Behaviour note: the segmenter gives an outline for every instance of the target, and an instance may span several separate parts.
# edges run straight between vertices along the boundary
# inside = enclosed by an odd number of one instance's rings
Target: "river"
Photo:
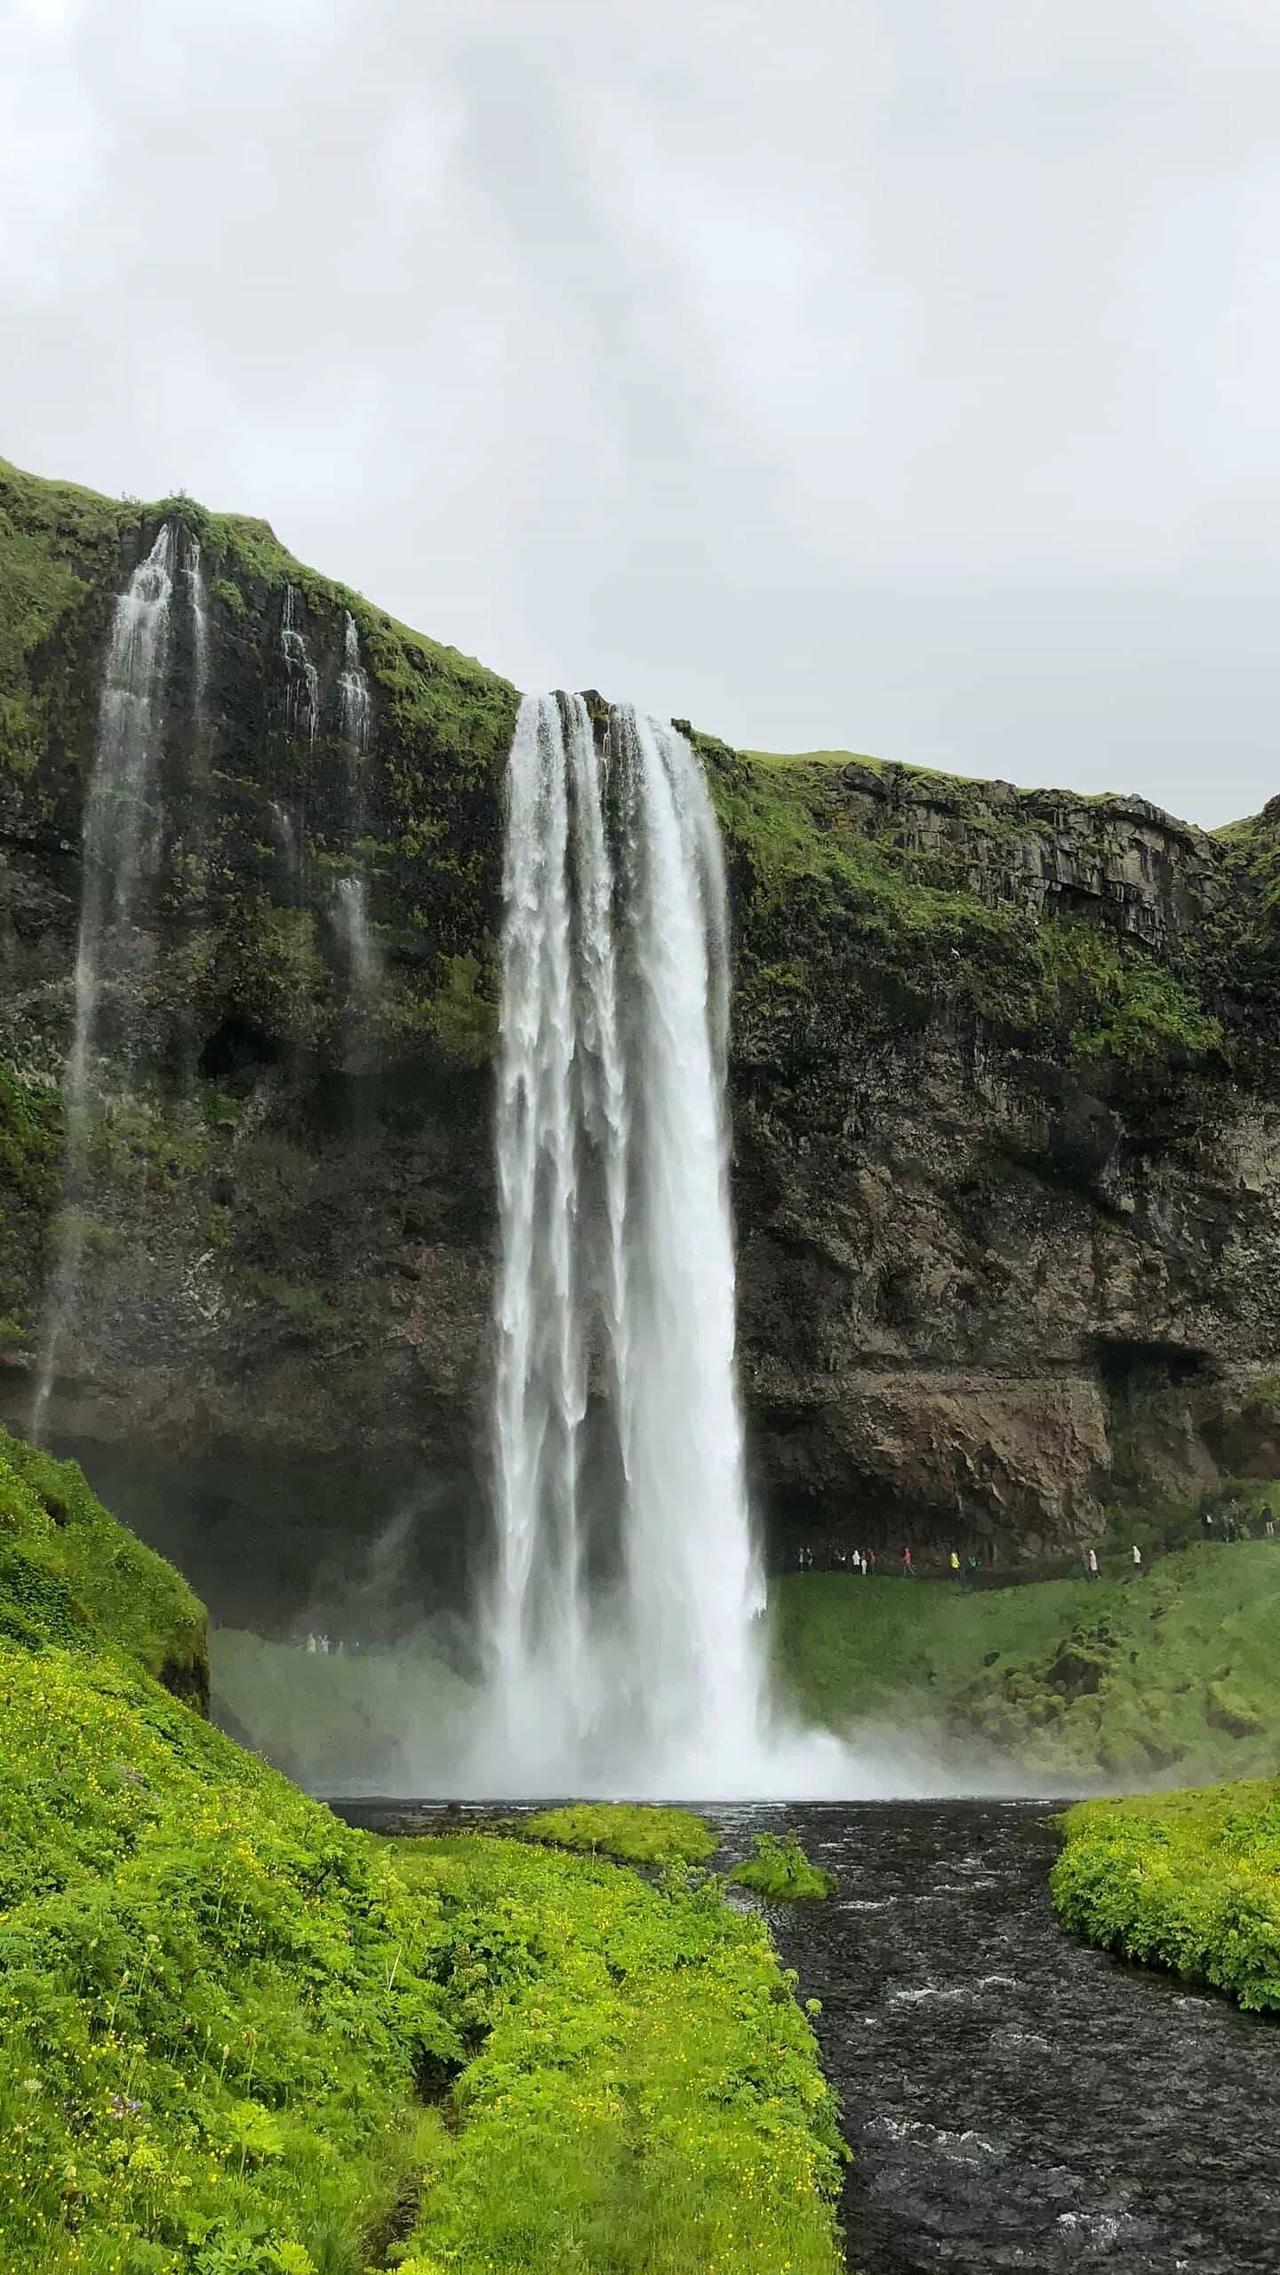
[[[792,1807],[767,1813],[771,1826],[790,1829],[840,1883],[830,1902],[777,1915],[771,1924],[804,1994],[823,2001],[817,2025],[827,2070],[843,2098],[846,2136],[854,2155],[843,2208],[849,2266],[863,2274],[1050,2275],[1097,2266],[1124,2275],[1272,2275],[1280,2268],[1280,2035],[1274,2025],[1161,1976],[1128,1967],[1059,1931],[1045,1887],[1056,1844],[1044,1803],[965,1803]],[[733,1849],[744,1847],[762,1812],[716,1812]]]
[[[829,1902],[770,1913],[775,1936],[804,1996],[822,2001],[817,2026],[826,2069],[841,2096],[852,2159],[842,2209],[849,2269],[860,2275],[1048,2275],[1097,2268],[1111,2275],[1276,2275],[1280,2265],[1280,2036],[1275,2025],[1160,1976],[1128,1967],[1058,1930],[1045,1885],[1056,1847],[1049,1808],[1042,1801],[708,1807],[730,1858],[745,1854],[756,1830],[791,1831],[838,1882]],[[439,1830],[442,1812],[428,1805],[340,1803],[350,1820],[398,1832]]]

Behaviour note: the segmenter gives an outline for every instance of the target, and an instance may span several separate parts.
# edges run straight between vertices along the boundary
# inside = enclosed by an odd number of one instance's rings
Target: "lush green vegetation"
[[[447,2136],[410,2239],[410,2269],[477,2275],[606,2271],[611,2275],[833,2275],[838,2263],[828,2206],[839,2159],[831,2102],[815,2067],[812,2039],[758,1921],[731,1911],[714,1888],[675,1863],[658,1889],[613,1864],[565,1858],[513,1840],[475,1838],[397,1845],[397,1867],[414,1889],[438,1895],[467,1939],[460,1968],[463,2027],[470,1983],[485,2043],[454,2090],[461,2128]]]
[[[824,1899],[834,1891],[835,1883],[831,1876],[811,1862],[794,1834],[779,1836],[765,1832],[756,1836],[751,1857],[736,1867],[728,1876],[731,1881],[751,1889],[769,1901],[811,1901]]]
[[[1052,1875],[1053,1898],[1064,1925],[1129,1958],[1173,1970],[1185,1978],[1223,1990],[1247,2008],[1280,2012],[1280,1782],[1219,1786],[1120,1802],[1093,1802],[1073,1808],[1063,1820],[1065,1846]]]
[[[78,1653],[120,1652],[182,1693],[202,1696],[206,1678],[204,1610],[177,1572],[108,1516],[91,1493],[77,1464],[62,1461],[0,1430],[0,1636],[35,1651],[52,1642]]]
[[[1186,1776],[1256,1775],[1272,1767],[1280,1717],[1280,1543],[1279,1539],[1188,1547],[1135,1579],[1120,1554],[1104,1559],[1102,1580],[1067,1579],[972,1592],[952,1582],[819,1574],[789,1575],[775,1590],[775,1645],[782,1681],[806,1715],[840,1729],[878,1724],[915,1733],[963,1763],[980,1751],[1039,1778],[1148,1777],[1177,1768]]]
[[[672,1807],[608,1803],[585,1803],[544,1810],[521,1820],[518,1828],[523,1836],[574,1850],[598,1853],[634,1863],[663,1864],[678,1860],[699,1865],[713,1855],[720,1842],[709,1826],[692,1812]]]
[[[107,1519],[74,1469],[6,1439],[0,1457],[0,2266],[52,2275],[357,2275],[402,2263],[424,2275],[544,2275],[547,2271],[836,2275],[832,2205],[839,2146],[811,2035],[759,1922],[739,1917],[680,1861],[653,1887],[622,1867],[503,1839],[379,1843],[342,1825],[151,1678],[193,1669],[201,1647],[202,1613],[176,1574]]]

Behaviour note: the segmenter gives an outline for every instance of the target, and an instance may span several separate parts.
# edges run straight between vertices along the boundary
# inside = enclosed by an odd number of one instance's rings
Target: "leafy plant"
[[[730,1881],[749,1888],[771,1902],[812,1901],[826,1899],[833,1891],[836,1883],[826,1872],[811,1863],[794,1833],[780,1836],[765,1831],[755,1837],[752,1857],[739,1865],[729,1875]]]

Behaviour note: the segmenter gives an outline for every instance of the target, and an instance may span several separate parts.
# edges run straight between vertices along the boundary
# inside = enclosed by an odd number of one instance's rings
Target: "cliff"
[[[386,1456],[448,1480],[441,1523],[463,1529],[481,1501],[494,1215],[489,1130],[504,759],[518,697],[510,685],[296,563],[263,524],[173,501],[120,504],[0,468],[0,1286],[9,1414],[29,1408],[43,1294],[57,1250],[64,1133],[60,1078],[74,1015],[84,807],[116,595],[165,522],[182,540],[150,825],[156,853],[135,910],[146,953],[104,981],[104,1035],[132,1071],[88,1132],[89,1196],[76,1195],[78,1284],[49,1407],[53,1435],[184,1455]],[[1035,1553],[1085,1537],[1105,1500],[1280,1468],[1280,1060],[1280,807],[1212,838],[1131,797],[1092,799],[943,777],[835,752],[783,759],[697,738],[724,829],[737,931],[732,1071],[743,1378],[760,1497],[774,1526],[801,1536],[987,1540],[999,1555]],[[354,750],[340,699],[355,637],[369,703],[368,737]],[[349,894],[358,880],[364,963],[351,951]]]

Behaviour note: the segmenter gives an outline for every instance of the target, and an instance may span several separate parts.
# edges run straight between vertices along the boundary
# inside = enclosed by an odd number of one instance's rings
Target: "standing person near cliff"
[[[914,1568],[911,1547],[904,1544],[901,1555],[901,1569],[904,1577],[914,1577]]]
[[[1099,1564],[1096,1549],[1090,1546],[1086,1558],[1086,1574],[1089,1581],[1096,1580],[1099,1576]]]
[[[1143,1557],[1139,1545],[1135,1543],[1132,1548],[1132,1560],[1135,1576],[1139,1576],[1143,1569]]]
[[[953,1547],[949,1556],[949,1567],[952,1578],[958,1581],[961,1577],[961,1561],[957,1552]]]

